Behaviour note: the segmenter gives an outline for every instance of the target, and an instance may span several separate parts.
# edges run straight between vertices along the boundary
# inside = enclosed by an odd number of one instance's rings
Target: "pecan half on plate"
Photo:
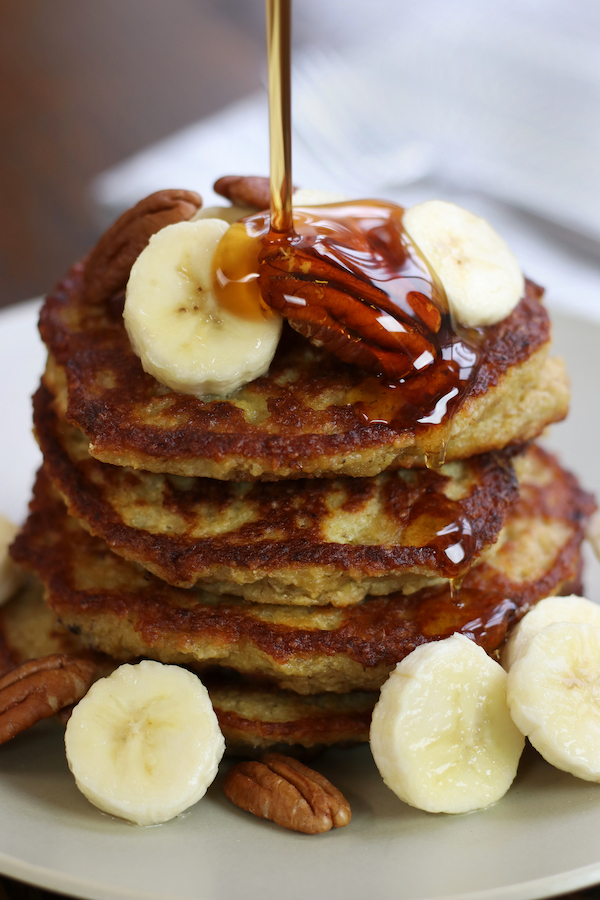
[[[351,817],[350,806],[342,794],[325,777],[294,759],[278,754],[267,754],[260,762],[254,761],[242,762],[233,767],[226,776],[223,786],[224,793],[235,805],[259,817],[268,819],[286,828],[308,834],[322,833],[349,824]]]
[[[56,654],[47,657],[31,660],[10,671],[0,679],[0,743],[4,743],[41,720],[51,716],[64,707],[76,703],[85,695],[94,679],[96,668],[92,661]]]

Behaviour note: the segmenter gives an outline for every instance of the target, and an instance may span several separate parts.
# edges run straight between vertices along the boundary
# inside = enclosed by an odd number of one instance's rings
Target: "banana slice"
[[[4,604],[17,590],[24,581],[24,572],[11,558],[8,551],[11,544],[19,531],[18,527],[2,515],[0,515],[0,605]]]
[[[517,261],[506,243],[485,220],[452,203],[432,199],[405,211],[403,218],[404,228],[439,278],[445,290],[451,311],[459,322],[470,327],[494,324],[508,316],[516,306],[524,293],[524,279]]]
[[[109,676],[96,682],[76,707],[67,725],[65,740],[68,764],[82,793],[101,810],[140,825],[152,825],[168,821],[198,801],[213,781],[224,750],[224,741],[207,692],[197,676],[182,668],[144,660],[136,665],[123,665]]]
[[[585,780],[600,782],[600,627],[583,623],[555,623],[548,626],[532,638],[523,654],[516,661],[508,673],[507,700],[513,720],[538,751],[550,764]]]
[[[512,632],[502,652],[502,665],[508,671],[526,650],[532,638],[548,626],[555,623],[587,623],[600,627],[600,605],[576,595],[568,596],[551,596],[540,601],[525,615]]]
[[[124,313],[125,325],[134,350],[141,360],[144,370],[173,390],[198,396],[226,396],[245,384],[265,374],[275,354],[282,327],[281,317],[258,302],[243,315],[238,315],[218,304],[213,287],[213,253],[229,226],[224,220],[211,218],[167,226],[152,237],[132,268],[128,284]]]
[[[513,781],[525,741],[511,720],[505,698],[506,672],[485,651],[464,636],[456,634],[447,639],[421,646],[400,662],[384,686],[373,714],[370,739],[375,762],[386,784],[404,801],[413,806],[431,812],[462,813],[488,806],[502,797]]]

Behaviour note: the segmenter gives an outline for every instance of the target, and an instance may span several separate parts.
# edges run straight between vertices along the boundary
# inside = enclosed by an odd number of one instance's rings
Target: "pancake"
[[[377,692],[353,692],[345,694],[322,694],[303,696],[269,686],[245,681],[239,677],[213,674],[203,679],[207,687],[226,742],[227,752],[234,755],[254,755],[260,752],[278,750],[296,755],[304,751],[314,752],[327,747],[353,744],[368,741],[371,713],[378,696]],[[118,664],[107,656],[89,651],[81,641],[59,622],[55,614],[44,602],[42,585],[32,579],[25,588],[0,610],[0,673],[28,660],[56,653],[92,657],[98,668],[99,677],[109,674]]]
[[[420,644],[459,632],[469,636],[491,653],[500,647],[509,628],[538,598],[579,589],[580,549],[586,522],[596,504],[554,459],[538,447],[531,447],[524,458],[515,462],[521,473],[521,497],[511,510],[490,557],[466,575],[459,597],[454,597],[447,586],[425,589],[409,595],[397,593],[382,597],[369,597],[357,606],[342,609],[254,604],[232,596],[218,596],[199,589],[185,590],[168,586],[144,569],[113,554],[102,540],[88,534],[67,512],[42,471],[37,480],[30,518],[12,548],[14,559],[37,573],[46,586],[46,600],[62,621],[89,646],[119,659],[142,655],[173,663],[227,667],[251,676],[260,676],[302,694],[378,689],[398,661]]]
[[[256,755],[269,750],[294,755],[304,755],[303,751],[314,753],[332,746],[346,746],[368,742],[372,711],[379,696],[377,691],[354,691],[346,693],[327,693],[304,695],[234,678],[220,678],[211,675],[203,677],[225,739],[228,753],[235,755]]]
[[[47,299],[41,314],[40,331],[50,353],[45,382],[59,400],[61,414],[88,437],[91,454],[103,462],[161,473],[242,481],[346,475],[365,478],[391,467],[424,466],[427,460],[437,460],[447,446],[447,460],[463,458],[533,439],[548,424],[566,416],[569,394],[562,361],[549,357],[550,322],[541,302],[542,290],[528,281],[525,296],[509,318],[485,329],[481,345],[482,363],[473,377],[472,362],[461,369],[460,390],[439,391],[427,368],[402,383],[388,384],[353,365],[346,364],[286,328],[268,374],[241,388],[229,399],[201,399],[171,391],[145,373],[129,342],[122,319],[123,296],[102,302],[86,295],[83,264],[79,264]],[[452,398],[461,392],[467,381],[465,399],[456,411]],[[459,359],[439,365],[458,368]]]
[[[508,451],[450,463],[435,471],[425,469],[397,470],[368,478],[242,483],[162,475],[102,463],[90,457],[83,433],[58,419],[51,394],[43,384],[34,397],[34,424],[47,475],[66,502],[69,511],[93,534],[103,538],[115,553],[139,563],[164,581],[179,587],[201,586],[214,593],[232,593],[259,603],[343,606],[360,602],[368,593],[380,595],[397,591],[409,592],[464,575],[470,564],[497,539],[509,506],[518,499],[518,486]]]
[[[43,598],[43,587],[37,579],[32,577],[25,584],[7,603],[0,608],[0,670],[1,674],[28,660],[55,654],[92,658],[101,667],[101,674],[108,674],[117,666],[110,658],[101,654],[90,652],[83,642],[58,621],[56,614],[48,607]]]

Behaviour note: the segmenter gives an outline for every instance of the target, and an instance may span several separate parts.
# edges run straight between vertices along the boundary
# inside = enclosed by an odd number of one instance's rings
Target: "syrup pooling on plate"
[[[402,227],[403,207],[383,201],[365,200],[294,209],[294,230],[286,235],[271,230],[268,210],[235,222],[218,245],[214,263],[215,283],[219,301],[234,313],[251,318],[261,306],[270,305],[283,313],[297,331],[349,362],[373,371],[373,376],[350,393],[349,401],[366,424],[380,424],[415,433],[434,427],[428,462],[435,466],[443,464],[452,418],[477,374],[481,357],[482,331],[464,328],[452,320],[443,288]]]

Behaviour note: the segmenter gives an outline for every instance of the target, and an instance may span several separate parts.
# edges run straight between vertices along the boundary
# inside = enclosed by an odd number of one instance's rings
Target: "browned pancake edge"
[[[418,423],[419,412],[403,417],[411,426],[386,423],[391,395],[376,378],[316,348],[290,330],[286,330],[268,375],[243,387],[229,400],[204,400],[170,391],[145,374],[129,343],[122,319],[123,297],[94,305],[84,293],[83,265],[79,263],[47,299],[41,313],[40,330],[51,356],[46,378],[55,393],[61,393],[67,419],[87,435],[92,454],[102,461],[160,472],[238,480],[318,477],[334,474],[369,476],[392,466],[424,465],[428,454],[435,454],[446,439],[437,425]],[[554,361],[548,366],[550,323],[541,301],[542,290],[528,281],[525,295],[510,317],[487,329],[483,347],[483,362],[459,412],[453,417],[447,458],[461,458],[534,438],[549,423],[564,417],[569,402],[565,370]],[[506,414],[499,428],[494,418],[499,404]]]
[[[89,456],[82,434],[59,419],[53,404],[53,396],[42,383],[34,398],[34,427],[44,458],[45,472],[65,500],[69,510],[93,534],[103,538],[114,552],[140,564],[170,584],[184,588],[197,584],[219,593],[235,593],[253,601],[344,606],[361,601],[366,594],[412,590],[462,575],[469,559],[477,560],[483,550],[496,540],[511,505],[518,499],[518,484],[511,461],[513,451],[487,454],[437,470],[398,470],[371,477],[242,484],[201,478],[183,480],[102,463]],[[451,547],[461,541],[465,557],[451,559]]]
[[[119,659],[142,655],[201,667],[225,666],[246,674],[269,678],[280,686],[306,694],[327,691],[373,690],[380,686],[396,663],[420,644],[459,632],[469,635],[491,653],[500,647],[509,628],[538,598],[578,587],[581,545],[586,521],[596,505],[571,476],[540,448],[531,447],[524,463],[531,470],[490,558],[468,573],[458,598],[446,587],[426,589],[407,596],[400,594],[368,598],[357,606],[340,609],[253,604],[230,596],[219,597],[200,590],[183,590],[166,585],[137,565],[115,556],[103,541],[90,535],[66,514],[63,502],[54,494],[42,472],[37,483],[30,518],[13,546],[14,558],[37,573],[46,586],[47,600],[64,624],[75,630],[89,645]]]

